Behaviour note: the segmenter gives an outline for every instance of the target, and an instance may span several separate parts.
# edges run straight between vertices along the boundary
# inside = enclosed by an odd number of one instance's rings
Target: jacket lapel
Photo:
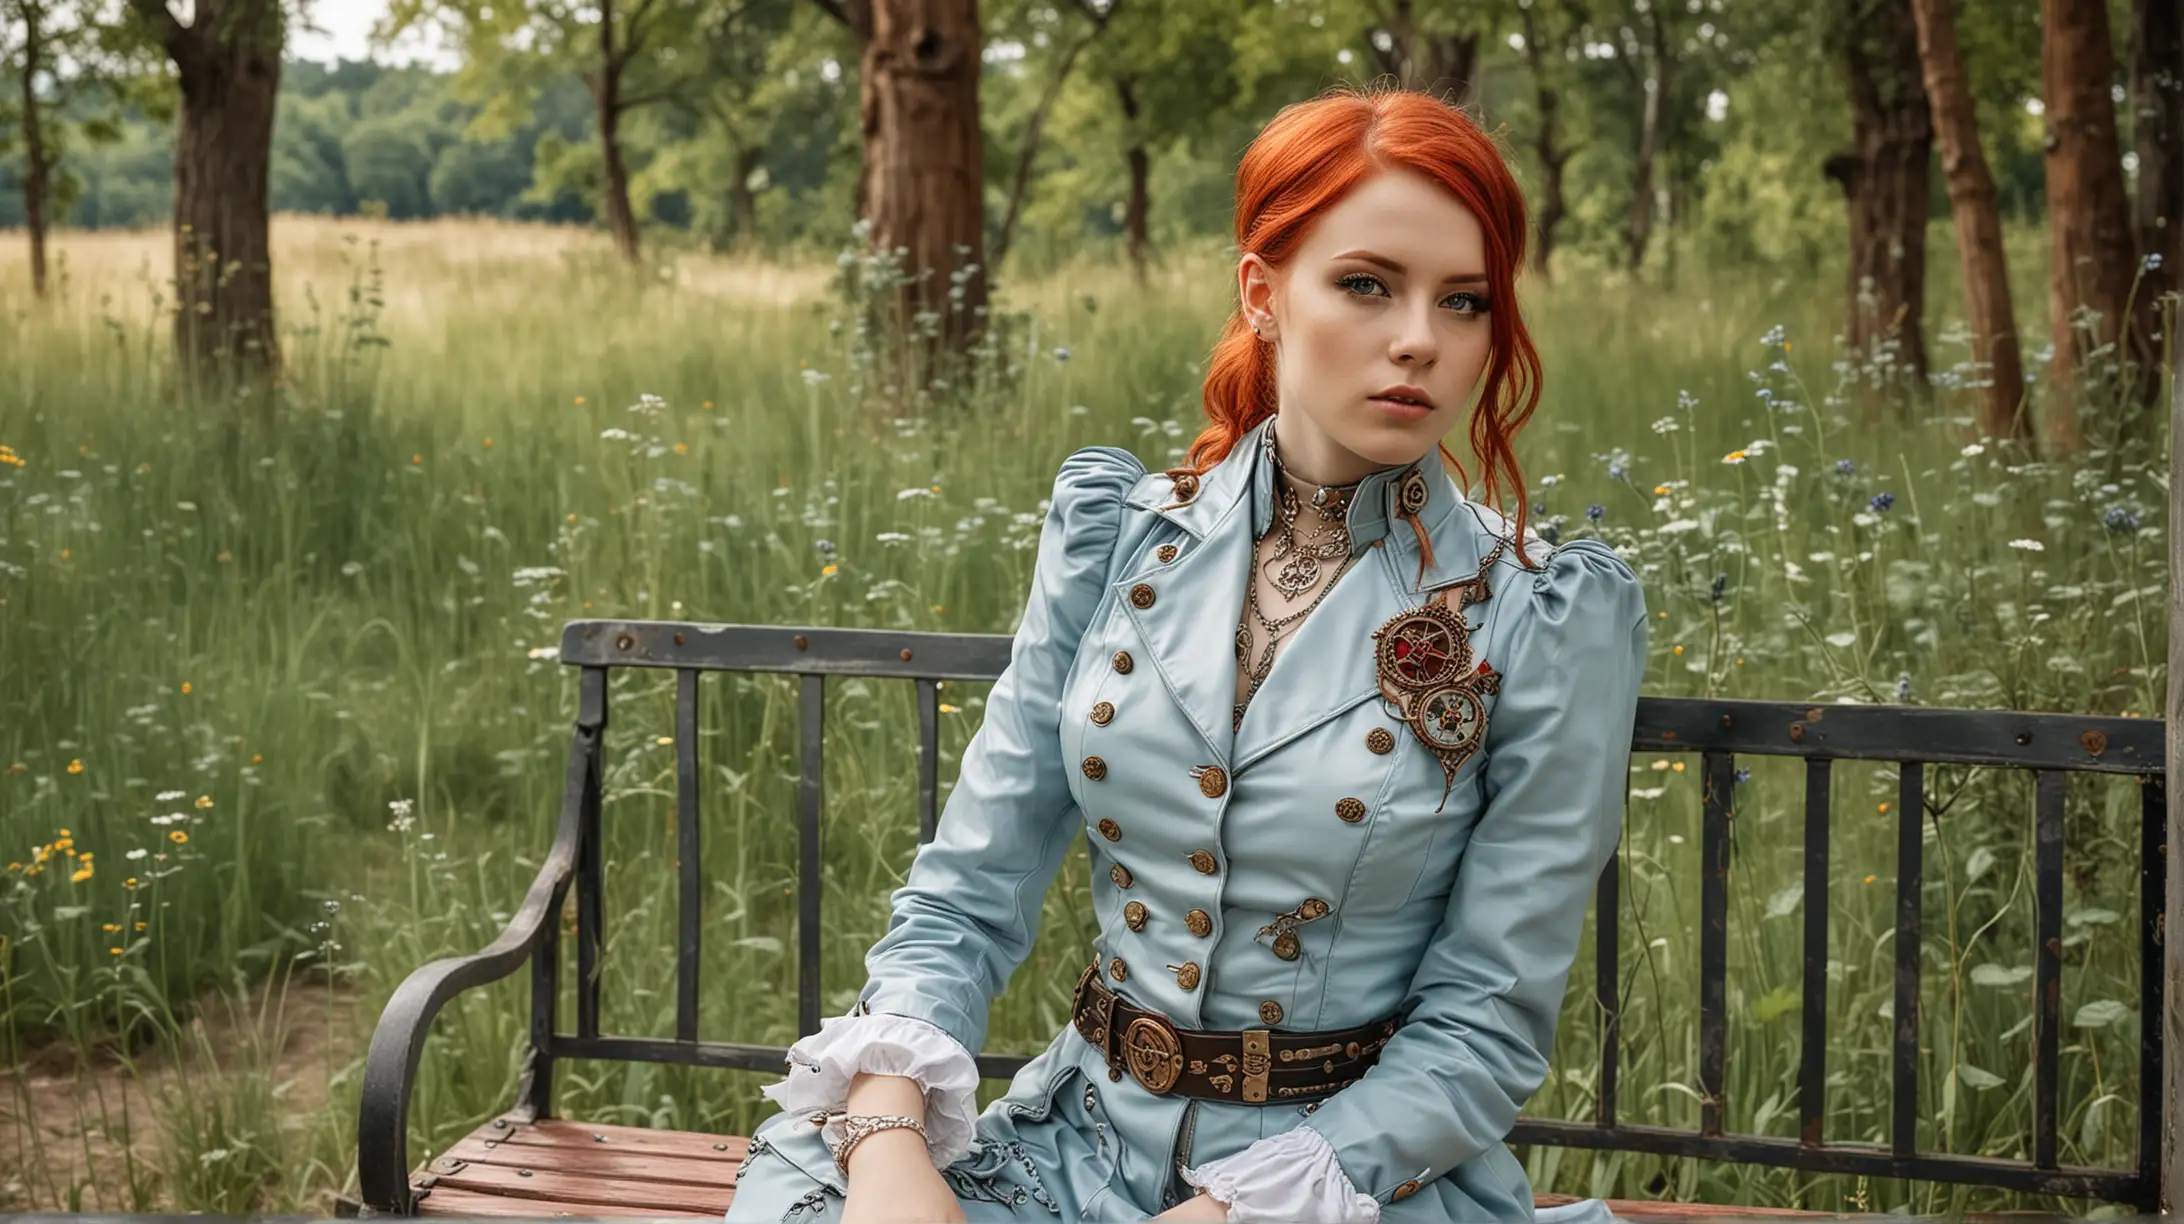
[[[1378,694],[1378,680],[1371,632],[1389,617],[1415,603],[1394,580],[1387,549],[1367,547],[1279,651],[1266,678],[1248,706],[1235,743],[1235,771],[1240,774],[1260,758]]]

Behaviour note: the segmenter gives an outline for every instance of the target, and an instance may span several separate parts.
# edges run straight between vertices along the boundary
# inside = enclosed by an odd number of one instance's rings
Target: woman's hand
[[[1159,1221],[1180,1221],[1203,1222],[1207,1224],[1226,1224],[1228,1207],[1202,1189],[1197,1195],[1178,1204],[1152,1219]]]
[[[847,1195],[841,1217],[843,1224],[962,1224],[966,1219],[959,1200],[934,1166],[922,1138],[912,1131],[896,1129],[870,1135],[851,1152]]]
[[[966,1219],[958,1199],[934,1166],[926,1138],[908,1128],[878,1130],[864,1139],[849,1153],[847,1192],[842,1218],[844,1224],[962,1224]],[[924,1118],[924,1094],[917,1082],[907,1077],[861,1073],[853,1077],[844,1108],[852,1114],[890,1114]]]

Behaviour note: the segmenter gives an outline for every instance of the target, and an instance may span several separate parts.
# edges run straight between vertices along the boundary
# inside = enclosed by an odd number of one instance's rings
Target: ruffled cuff
[[[925,1091],[925,1126],[931,1157],[937,1170],[967,1157],[975,1131],[978,1072],[974,1059],[958,1041],[937,1026],[912,1017],[876,1012],[824,1019],[820,1031],[800,1039],[786,1052],[791,1069],[785,1079],[762,1088],[762,1094],[792,1114],[843,1109],[853,1078],[860,1073],[901,1076],[915,1080]],[[838,1118],[827,1121],[822,1133],[830,1146],[843,1140],[843,1122]]]
[[[1303,1126],[1263,1138],[1235,1154],[1180,1171],[1184,1180],[1228,1205],[1226,1219],[1231,1224],[1261,1221],[1341,1221],[1345,1224],[1378,1224],[1381,1206],[1373,1197],[1358,1192],[1340,1166],[1332,1147],[1318,1131]]]

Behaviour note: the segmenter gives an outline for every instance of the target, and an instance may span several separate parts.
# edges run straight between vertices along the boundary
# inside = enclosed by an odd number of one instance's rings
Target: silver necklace
[[[1346,511],[1355,486],[1316,486],[1310,499],[1321,525],[1311,545],[1299,544],[1295,526],[1302,502],[1289,482],[1269,429],[1265,435],[1267,455],[1274,468],[1278,510],[1276,539],[1261,567],[1274,588],[1286,600],[1293,601],[1319,582],[1323,561],[1349,555],[1351,542]]]

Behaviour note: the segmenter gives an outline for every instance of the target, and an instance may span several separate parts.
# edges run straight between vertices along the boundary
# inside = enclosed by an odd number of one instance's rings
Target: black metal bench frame
[[[1649,697],[1640,701],[1633,751],[1699,754],[1703,795],[1700,963],[1700,1127],[1695,1131],[1620,1123],[1617,1117],[1618,861],[1601,874],[1596,911],[1597,1000],[1604,1022],[1597,1102],[1592,1121],[1520,1119],[1510,1142],[1698,1157],[1833,1173],[1973,1184],[2045,1194],[2099,1198],[2159,1211],[2163,1116],[2164,1010],[2161,933],[2165,894],[2164,722],[2156,719]],[[584,1057],[778,1072],[784,1048],[697,1040],[701,880],[697,702],[701,674],[721,670],[799,675],[798,1033],[820,1028],[820,833],[825,685],[828,676],[910,679],[917,687],[920,844],[932,838],[937,818],[939,681],[993,681],[1009,662],[1009,636],[585,619],[564,625],[560,662],[581,669],[580,696],[556,837],[517,914],[483,951],[421,966],[395,990],[369,1043],[360,1103],[358,1164],[365,1213],[413,1214],[406,1135],[409,1099],[421,1050],[434,1015],[456,994],[530,966],[533,999],[525,1067],[510,1118],[550,1118],[555,1060]],[[1916,1150],[1924,765],[1996,766],[2034,771],[2036,944],[2033,1157],[2027,1162]],[[2141,785],[2139,1159],[2130,1170],[2057,1165],[2064,796],[2070,773],[2133,774]],[[1728,873],[1735,764],[1740,754],[1799,757],[1806,762],[1802,1034],[1799,1139],[1724,1132]],[[616,667],[674,668],[679,878],[676,1035],[673,1040],[602,1035],[599,1023],[599,956],[603,925],[600,837],[602,762],[610,672]],[[1894,762],[1900,769],[1891,1144],[1828,1143],[1824,1130],[1827,1029],[1829,789],[1833,761]],[[556,1027],[561,948],[556,921],[571,885],[576,889],[576,1023],[573,1035]],[[982,1075],[1008,1078],[1026,1058],[980,1054]]]

